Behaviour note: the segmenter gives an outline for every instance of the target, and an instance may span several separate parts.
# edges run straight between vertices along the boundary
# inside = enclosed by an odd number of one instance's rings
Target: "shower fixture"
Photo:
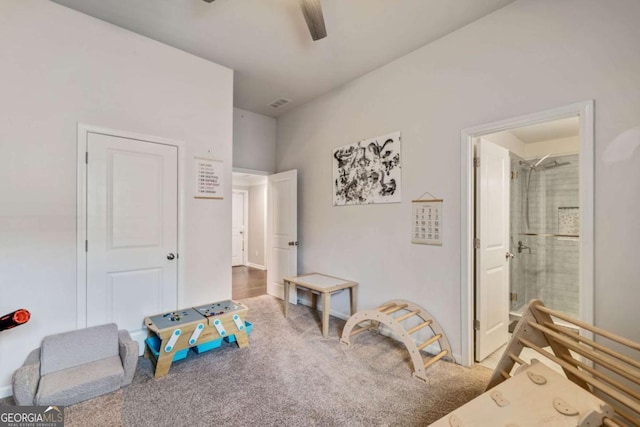
[[[531,254],[531,248],[528,246],[524,245],[522,241],[518,241],[518,245],[517,249],[518,253],[522,253],[523,250],[528,250],[528,253]]]
[[[555,161],[550,162],[547,164],[542,166],[541,169],[544,170],[552,169],[558,167],[568,165],[570,164],[570,162],[566,162],[558,163],[558,162],[554,160]]]
[[[557,160],[553,160],[545,164],[541,164],[551,155],[547,154],[541,158],[534,163],[521,160],[519,161],[519,165],[529,169],[528,170],[526,185],[526,194],[525,215],[526,227],[528,231],[530,229],[529,210],[529,193],[531,176],[534,171],[544,171],[558,167],[568,165],[571,163],[569,162],[563,162],[559,164]]]
[[[535,164],[532,164],[523,160],[522,159],[519,163],[522,167],[522,165],[526,165],[529,169],[530,171],[532,170],[536,170],[537,166],[541,164],[546,158],[550,156],[550,154],[547,154],[536,162]]]

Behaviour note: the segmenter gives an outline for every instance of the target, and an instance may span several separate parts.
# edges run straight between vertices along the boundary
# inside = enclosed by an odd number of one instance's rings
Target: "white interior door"
[[[476,170],[476,237],[479,241],[479,246],[476,250],[476,311],[475,356],[477,361],[481,361],[508,341],[509,307],[509,264],[510,254],[509,250],[510,220],[510,165],[509,150],[482,139],[477,144],[477,155],[480,163]]]
[[[298,246],[297,235],[297,170],[288,171],[269,176],[267,194],[268,204],[267,213],[267,244],[268,248],[267,259],[267,292],[279,298],[284,298],[283,277],[293,276],[297,275],[297,250]],[[290,301],[295,304],[297,300],[295,289],[290,295]]]
[[[245,193],[240,191],[233,191],[232,196],[232,266],[246,265],[245,255],[246,251],[245,236],[246,232],[245,211]]]
[[[177,309],[177,202],[177,147],[97,133],[88,133],[87,142],[88,161],[87,168],[87,327],[115,321],[120,329],[127,329],[138,342],[142,343],[146,335],[143,330],[143,317]]]

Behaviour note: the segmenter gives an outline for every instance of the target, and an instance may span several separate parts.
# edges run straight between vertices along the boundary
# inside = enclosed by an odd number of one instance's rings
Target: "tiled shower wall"
[[[525,217],[527,186],[529,167],[521,166],[517,157],[512,156],[512,165],[513,177],[511,189],[511,252],[515,254],[511,267],[511,292],[517,294],[517,301],[512,301],[511,311],[519,311],[532,299],[541,299],[547,306],[576,317],[579,315],[579,237],[529,236],[524,233],[543,234],[559,234],[567,231],[560,229],[559,219],[560,211],[564,215],[579,210],[559,208],[579,208],[579,159],[578,154],[548,158],[532,172],[529,189],[529,213],[530,227],[527,228]],[[531,248],[517,253],[518,241]],[[544,165],[551,165],[555,160],[558,164],[569,163],[555,168],[544,169]],[[534,164],[537,160],[528,161]]]

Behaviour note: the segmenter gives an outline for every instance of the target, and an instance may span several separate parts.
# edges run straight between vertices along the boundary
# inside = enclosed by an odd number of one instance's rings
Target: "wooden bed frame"
[[[626,426],[626,425],[640,427],[640,344],[568,316],[560,312],[547,308],[540,300],[532,300],[517,325],[509,343],[489,382],[487,391],[508,379],[522,367],[526,369],[529,365],[520,357],[523,349],[527,347],[560,366],[569,380],[609,404],[616,411],[612,418],[604,418],[602,425],[609,427]]]

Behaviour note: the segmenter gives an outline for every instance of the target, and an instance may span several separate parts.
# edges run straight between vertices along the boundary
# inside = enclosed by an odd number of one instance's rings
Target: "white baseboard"
[[[462,359],[461,354],[457,353],[453,353],[453,357],[455,358],[456,364],[461,365],[462,365],[461,361]]]
[[[273,288],[270,288],[268,284],[267,287],[267,293],[281,300],[285,299],[284,298],[284,286],[281,284],[276,284],[278,283],[274,284]]]
[[[129,331],[130,335],[133,340],[138,342],[138,356],[142,356],[144,355],[145,347],[145,339],[147,338],[148,334],[148,330],[145,328],[135,331]]]
[[[246,265],[246,266],[254,268],[261,270],[266,270],[266,266],[261,265],[248,262]]]
[[[350,316],[348,314],[331,310],[329,312],[330,315],[346,321]],[[309,299],[305,298],[300,298],[300,294],[298,294],[298,303],[307,306],[311,307],[312,302]],[[320,302],[318,302],[318,306],[314,307],[320,311],[322,311],[322,307]]]
[[[8,386],[2,387],[0,387],[0,398],[5,398],[13,395],[12,392],[12,388],[9,384]]]

